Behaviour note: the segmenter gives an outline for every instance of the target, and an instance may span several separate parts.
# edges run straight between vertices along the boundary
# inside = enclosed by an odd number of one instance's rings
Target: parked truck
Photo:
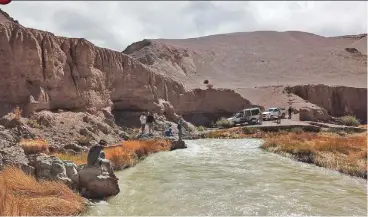
[[[265,110],[266,111],[262,113],[262,116],[263,120],[272,120],[277,118],[280,110],[281,112],[281,118],[285,118],[286,114],[286,110],[285,108],[273,107],[271,108],[269,108]]]
[[[245,123],[252,124],[257,124],[257,123],[261,124],[262,122],[261,117],[262,119],[261,110],[257,107],[254,108],[244,109],[235,114],[233,117],[226,119],[229,120],[236,124],[241,124]]]

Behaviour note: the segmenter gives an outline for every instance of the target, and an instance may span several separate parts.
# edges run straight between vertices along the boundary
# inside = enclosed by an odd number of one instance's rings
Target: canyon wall
[[[330,115],[337,117],[347,115],[354,115],[363,122],[367,122],[367,88],[362,88],[339,86],[313,85],[298,85],[300,86],[289,87],[285,89],[290,92],[295,94],[302,98],[327,110]]]
[[[208,112],[214,112],[224,109],[238,109],[238,105],[246,101],[233,91],[211,90],[209,100],[206,94],[198,94],[194,91],[185,92],[183,85],[166,76],[159,74],[125,54],[107,49],[97,47],[85,39],[80,39],[60,37],[48,32],[26,28],[16,23],[7,22],[0,24],[0,72],[1,76],[0,85],[1,116],[5,114],[17,105],[22,107],[26,115],[34,111],[46,109],[51,110],[62,109],[74,111],[96,111],[111,106],[116,110],[139,111],[148,110],[162,113],[166,110],[175,109],[181,112],[189,112],[204,109]],[[236,104],[228,106],[230,101]],[[207,93],[203,89],[200,93]],[[216,99],[227,99],[221,101]]]

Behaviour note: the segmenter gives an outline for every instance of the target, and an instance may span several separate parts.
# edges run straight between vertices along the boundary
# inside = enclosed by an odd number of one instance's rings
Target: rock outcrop
[[[287,91],[297,95],[302,98],[327,110],[329,115],[337,117],[347,115],[354,115],[363,122],[367,122],[367,88],[360,88],[339,86],[313,85],[301,85],[288,88],[287,87]]]
[[[0,73],[2,77],[0,84],[0,102],[4,105],[0,113],[5,114],[16,105],[21,106],[26,117],[34,111],[45,110],[56,110],[60,109],[72,111],[87,111],[93,113],[102,110],[106,116],[111,110],[136,111],[142,111],[146,110],[167,113],[172,119],[176,119],[175,111],[186,112],[201,110],[212,112],[226,108],[238,108],[238,99],[242,105],[245,100],[230,91],[218,90],[212,90],[207,94],[203,91],[186,92],[183,85],[122,53],[97,47],[85,39],[77,39],[58,37],[48,32],[26,28],[18,24],[9,22],[0,24],[0,45],[2,49],[0,56]],[[236,102],[236,105],[228,104]]]
[[[101,199],[102,198],[117,195],[120,191],[119,184],[118,186],[118,181],[115,177],[111,177],[108,173],[100,168],[95,167],[81,166],[78,172],[79,174],[79,188],[81,192],[81,195],[87,198]]]

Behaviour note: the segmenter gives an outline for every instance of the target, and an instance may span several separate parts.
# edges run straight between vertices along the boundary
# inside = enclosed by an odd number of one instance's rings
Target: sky
[[[145,39],[164,38],[189,38],[234,32],[244,32],[268,30],[275,31],[303,31],[325,36],[334,36],[367,33],[367,2],[363,1],[315,2],[309,1],[275,2],[257,1],[253,2],[239,1],[202,1],[162,1],[138,1],[134,2],[122,1],[87,1],[69,2],[45,1],[41,2],[27,1],[18,2],[14,1],[9,4],[0,7],[24,26],[51,32],[56,35],[77,38],[85,38],[98,46],[121,51],[134,42]]]

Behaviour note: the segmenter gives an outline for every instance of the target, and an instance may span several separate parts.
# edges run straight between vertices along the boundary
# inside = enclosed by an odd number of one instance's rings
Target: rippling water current
[[[89,209],[86,215],[211,215],[326,215],[348,216],[355,215],[367,216],[367,206],[366,180],[351,177],[329,170],[291,160],[259,149],[262,141],[245,139],[243,140],[199,140],[187,141],[188,149],[159,153],[149,157],[134,167],[117,174],[120,179],[121,193],[105,202],[97,203]]]

